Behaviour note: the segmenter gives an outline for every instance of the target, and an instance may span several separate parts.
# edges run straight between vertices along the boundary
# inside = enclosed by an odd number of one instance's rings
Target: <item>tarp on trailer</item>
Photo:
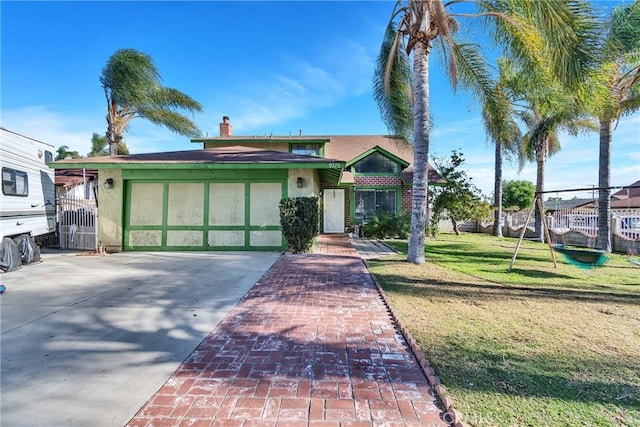
[[[0,269],[4,272],[8,272],[17,270],[21,268],[22,264],[20,252],[14,240],[9,237],[4,237],[0,243]]]
[[[21,257],[22,264],[25,265],[40,262],[41,260],[40,248],[36,244],[33,238],[30,235],[25,234],[17,236],[13,239],[17,246]]]

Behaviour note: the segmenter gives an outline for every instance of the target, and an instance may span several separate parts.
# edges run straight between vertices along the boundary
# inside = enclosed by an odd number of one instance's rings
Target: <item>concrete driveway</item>
[[[26,266],[18,271],[0,275],[0,280],[8,289],[0,297],[0,324],[1,383],[0,423],[3,427],[18,426],[123,426],[278,258],[280,253],[228,252],[135,253],[131,252],[99,256],[51,253],[43,255],[43,263]]]

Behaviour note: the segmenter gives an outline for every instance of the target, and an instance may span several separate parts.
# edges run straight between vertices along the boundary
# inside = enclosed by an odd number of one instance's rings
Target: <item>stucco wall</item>
[[[251,142],[250,145],[251,148],[256,148],[276,151],[289,152],[289,143],[278,143],[274,142],[256,143]],[[240,141],[236,142],[232,141],[228,143],[203,144],[205,149],[212,148],[216,148],[234,146],[240,145],[249,146],[249,144],[245,141]]]
[[[288,172],[288,197],[304,197],[319,196],[320,189],[318,171],[313,169],[290,169]],[[297,186],[297,178],[299,177],[303,178],[303,187],[299,188]]]
[[[98,181],[100,184],[98,199],[99,204],[98,233],[99,245],[103,246],[105,250],[112,252],[117,252],[122,250],[123,222],[122,213],[124,190],[121,169],[106,169],[98,171]],[[102,185],[107,178],[113,179],[113,189],[105,189]]]

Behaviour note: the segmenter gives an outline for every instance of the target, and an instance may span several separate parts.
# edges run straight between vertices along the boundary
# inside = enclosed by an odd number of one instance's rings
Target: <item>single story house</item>
[[[614,210],[627,209],[636,209],[640,208],[640,181],[637,181],[629,186],[625,187],[618,191],[612,194],[611,208]]]
[[[192,139],[193,143],[203,144],[202,149],[185,151],[69,159],[54,162],[50,166],[57,170],[90,170],[98,173],[99,193],[98,235],[99,245],[110,251],[133,250],[282,250],[285,246],[279,222],[279,202],[283,197],[320,197],[322,219],[321,228],[323,233],[342,233],[353,224],[365,221],[375,212],[401,213],[410,209],[413,151],[398,140],[387,136],[233,136],[229,118],[225,116],[220,124],[220,137]],[[441,181],[441,177],[430,167],[429,178],[431,182]]]

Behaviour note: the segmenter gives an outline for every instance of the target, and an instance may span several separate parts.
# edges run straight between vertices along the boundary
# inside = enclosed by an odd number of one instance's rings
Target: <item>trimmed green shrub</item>
[[[287,243],[287,249],[294,253],[306,253],[310,251],[314,239],[319,233],[319,206],[317,197],[299,197],[295,198],[286,198],[281,200],[279,204],[280,214],[280,221],[283,235]]]
[[[367,223],[363,227],[364,236],[369,237],[382,239],[387,238],[395,238],[406,239],[410,232],[410,216],[406,214],[400,215],[392,215],[388,213],[384,213],[380,214],[375,214],[370,217]]]

